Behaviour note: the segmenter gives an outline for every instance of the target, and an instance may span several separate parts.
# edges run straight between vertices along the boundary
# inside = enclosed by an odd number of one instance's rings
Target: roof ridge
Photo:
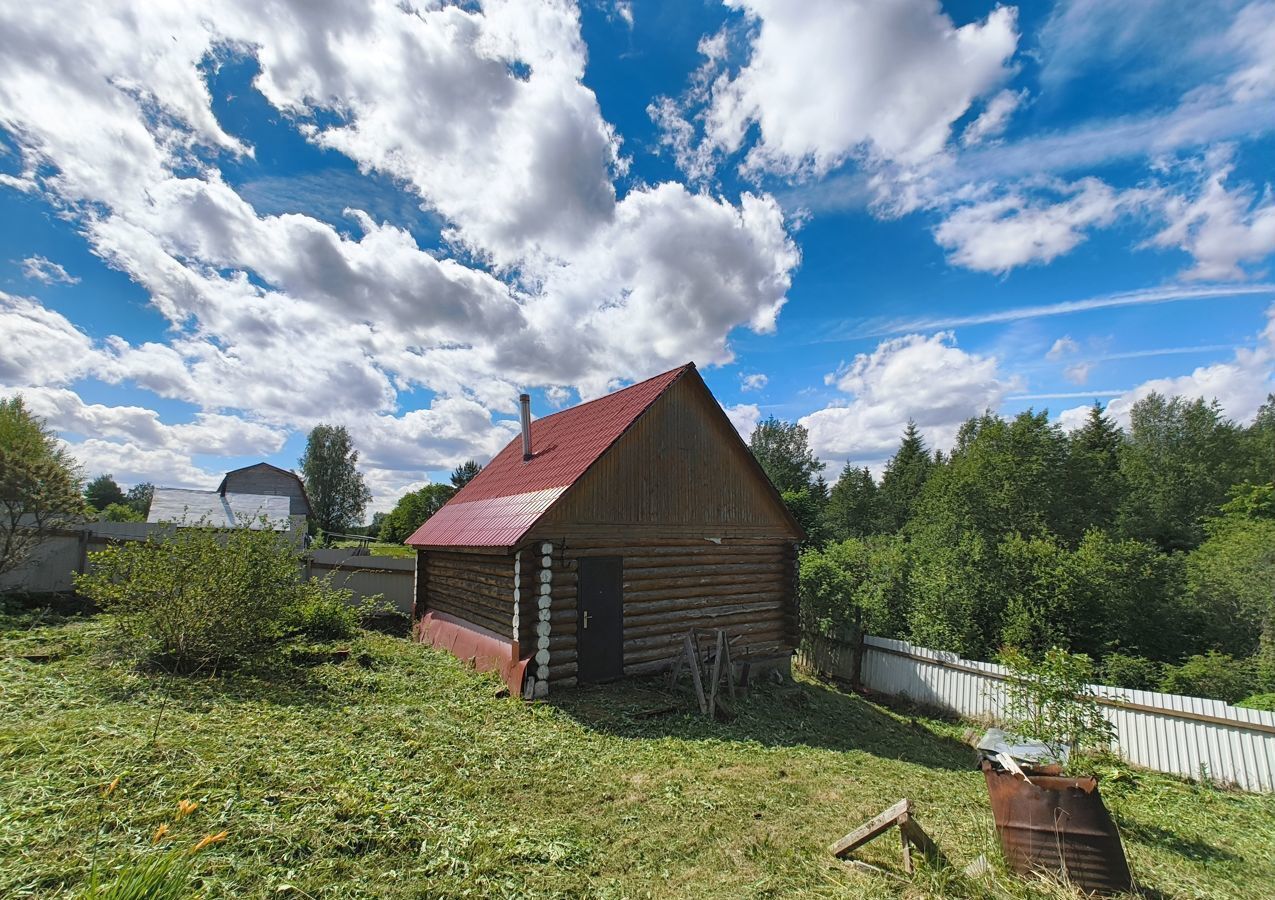
[[[610,392],[539,417],[534,421],[543,421],[565,413],[572,412],[600,401],[612,399],[623,393],[643,386],[648,383],[668,376],[676,372],[695,368],[695,363],[692,361]]]

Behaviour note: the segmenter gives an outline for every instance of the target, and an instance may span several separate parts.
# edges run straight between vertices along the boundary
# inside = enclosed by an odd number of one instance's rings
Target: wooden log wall
[[[732,657],[737,661],[766,659],[789,654],[796,646],[795,547],[789,542],[772,539],[723,539],[722,544],[684,538],[644,539],[636,545],[623,539],[575,538],[555,543],[550,638],[550,686],[568,687],[576,683],[577,613],[577,572],[579,559],[589,556],[620,556],[623,560],[624,671],[626,675],[650,674],[668,668],[677,654],[682,636],[691,627],[705,631],[723,627],[732,640]]]
[[[433,609],[474,623],[511,640],[516,638],[513,625],[514,564],[512,556],[429,550],[423,553],[424,578],[419,578],[418,588],[423,596],[425,609]],[[418,613],[423,612],[418,598]]]

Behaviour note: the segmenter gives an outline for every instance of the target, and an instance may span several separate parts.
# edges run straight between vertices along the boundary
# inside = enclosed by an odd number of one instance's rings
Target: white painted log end
[[[552,600],[550,595],[546,593],[539,596],[538,599],[538,608],[542,610],[546,610],[550,608]]]
[[[550,621],[551,615],[551,611],[548,605],[538,610],[539,621],[546,622]]]
[[[551,585],[547,584],[542,584],[539,588],[539,594],[543,596],[548,596],[551,592]]]
[[[535,656],[535,660],[538,665],[548,665],[550,660],[550,655],[547,648],[538,650]]]
[[[536,624],[536,632],[539,637],[546,638],[550,635],[550,623],[546,620],[542,620]]]
[[[549,683],[545,680],[536,680],[533,692],[533,699],[542,699],[548,696],[549,690]]]
[[[549,638],[547,634],[538,636],[537,643],[538,651],[543,651],[548,652],[549,644]]]
[[[552,572],[548,569],[542,569],[539,574],[539,579],[542,584],[549,584],[552,580]]]
[[[541,563],[542,567],[547,569],[552,567],[552,557],[548,555],[542,556]]]
[[[542,681],[547,681],[549,676],[549,667],[546,665],[538,665],[536,669],[536,678]]]
[[[541,546],[541,553],[545,555],[551,554],[553,550],[553,544],[545,541]]]

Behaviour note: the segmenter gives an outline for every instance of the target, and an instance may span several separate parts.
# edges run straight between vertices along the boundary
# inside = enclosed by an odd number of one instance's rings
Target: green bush
[[[1072,654],[1056,647],[1048,650],[1038,658],[1033,658],[1012,647],[1001,652],[999,661],[1010,670],[1006,685],[1005,726],[1015,733],[1042,741],[1058,751],[1065,745],[1073,749],[1102,748],[1109,744],[1114,733],[1112,725],[1103,715],[1098,696],[1091,687],[1094,677],[1093,663],[1085,654]]]
[[[828,545],[824,550],[809,550],[801,555],[799,563],[799,596],[802,630],[829,636],[841,634],[859,622],[864,630],[875,635],[892,636],[900,633],[906,618],[907,561],[903,541],[891,536],[849,540]]]
[[[361,623],[362,612],[351,603],[352,591],[345,589],[334,588],[329,577],[311,580],[298,585],[297,600],[290,613],[288,621],[289,629],[316,640],[343,640],[353,637]]]
[[[1216,699],[1233,703],[1253,693],[1256,679],[1251,662],[1247,660],[1238,660],[1226,654],[1210,651],[1205,655],[1195,655],[1179,666],[1167,666],[1160,690],[1170,693]]]
[[[1260,693],[1247,697],[1234,705],[1241,707],[1258,710],[1275,712],[1275,693]]]
[[[1164,673],[1162,664],[1139,656],[1121,653],[1110,653],[1102,660],[1102,679],[1105,684],[1116,687],[1131,689],[1155,691],[1159,689]]]
[[[297,550],[282,536],[270,530],[185,528],[160,539],[116,544],[90,556],[90,572],[76,577],[76,589],[112,613],[129,652],[165,670],[182,673],[215,670],[245,658],[282,633],[283,622],[297,602],[301,581]]]

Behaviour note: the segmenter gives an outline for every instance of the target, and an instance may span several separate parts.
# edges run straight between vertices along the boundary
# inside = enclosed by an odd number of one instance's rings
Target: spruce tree
[[[912,516],[918,499],[934,466],[934,462],[914,421],[909,419],[899,449],[887,465],[877,497],[881,529],[888,534],[900,531]]]
[[[1062,537],[1071,542],[1078,542],[1086,530],[1093,528],[1107,529],[1113,524],[1124,495],[1123,480],[1120,471],[1120,453],[1124,438],[1123,432],[1115,422],[1106,415],[1100,405],[1096,403],[1090,409],[1085,424],[1069,436],[1068,449],[1069,453],[1067,490],[1070,510]]]
[[[857,468],[847,462],[845,469],[831,490],[825,512],[825,530],[829,540],[839,542],[851,538],[860,538],[879,532],[878,487],[867,467]]]

